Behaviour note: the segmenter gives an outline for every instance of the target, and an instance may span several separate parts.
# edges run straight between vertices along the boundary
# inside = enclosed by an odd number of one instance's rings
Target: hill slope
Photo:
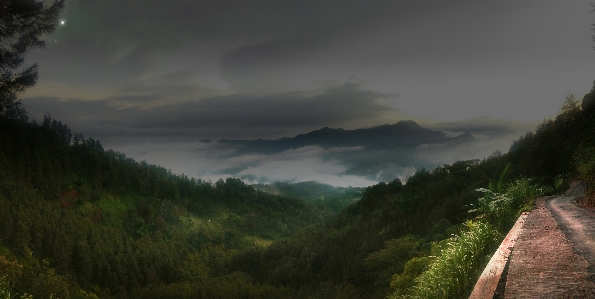
[[[68,127],[47,117],[42,125],[0,119],[0,255],[4,257],[0,262],[0,285],[13,288],[13,292],[27,292],[38,298],[70,298],[93,293],[102,297],[115,296],[144,297],[145,292],[155,292],[154,286],[200,280],[194,287],[207,293],[217,284],[246,284],[244,275],[229,279],[224,261],[240,249],[269,246],[274,240],[288,237],[304,227],[323,221],[335,212],[293,197],[274,195],[256,190],[237,179],[221,180],[213,184],[181,175],[176,175],[161,167],[133,160],[120,153],[104,149],[98,141],[77,134],[73,137]]]

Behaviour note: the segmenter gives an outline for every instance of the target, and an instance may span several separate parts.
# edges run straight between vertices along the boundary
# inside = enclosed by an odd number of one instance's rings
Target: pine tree
[[[26,111],[22,106],[20,100],[17,101],[17,94],[34,85],[37,79],[37,63],[21,69],[25,59],[25,54],[31,49],[45,47],[45,42],[38,38],[42,35],[51,33],[56,29],[59,13],[64,6],[66,0],[56,0],[50,5],[44,5],[44,1],[32,0],[1,0],[0,5],[0,116],[15,119],[27,120]]]

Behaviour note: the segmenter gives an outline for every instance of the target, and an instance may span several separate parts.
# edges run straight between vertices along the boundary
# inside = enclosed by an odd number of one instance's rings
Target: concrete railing
[[[499,247],[494,254],[478,280],[469,298],[470,299],[480,299],[493,298],[509,260],[509,257],[516,243],[518,236],[520,233],[527,217],[529,213],[524,211],[520,216]]]

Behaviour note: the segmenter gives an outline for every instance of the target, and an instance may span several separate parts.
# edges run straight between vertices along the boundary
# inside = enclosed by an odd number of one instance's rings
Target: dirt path
[[[591,281],[589,273],[593,273],[591,264],[595,262],[593,258],[595,250],[595,213],[575,206],[571,201],[579,191],[575,185],[569,196],[559,197],[539,198],[536,202],[536,207],[528,217],[511,256],[507,277],[504,298],[595,298],[595,284]]]
[[[570,243],[574,252],[585,258],[588,263],[588,277],[591,282],[595,282],[595,212],[591,210],[578,206],[576,203],[577,198],[583,194],[585,188],[583,184],[578,183],[573,185],[566,196],[557,197],[553,198],[546,203],[551,212]]]

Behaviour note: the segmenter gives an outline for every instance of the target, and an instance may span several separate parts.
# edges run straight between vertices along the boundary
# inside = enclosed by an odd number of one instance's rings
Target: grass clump
[[[485,261],[485,257],[492,252],[500,239],[502,235],[491,225],[486,223],[469,221],[465,224],[468,230],[457,236],[454,236],[447,240],[437,256],[431,257],[433,260],[426,271],[413,280],[414,285],[404,295],[394,294],[388,298],[460,298],[468,296],[468,291],[475,282],[475,278],[480,274]]]

